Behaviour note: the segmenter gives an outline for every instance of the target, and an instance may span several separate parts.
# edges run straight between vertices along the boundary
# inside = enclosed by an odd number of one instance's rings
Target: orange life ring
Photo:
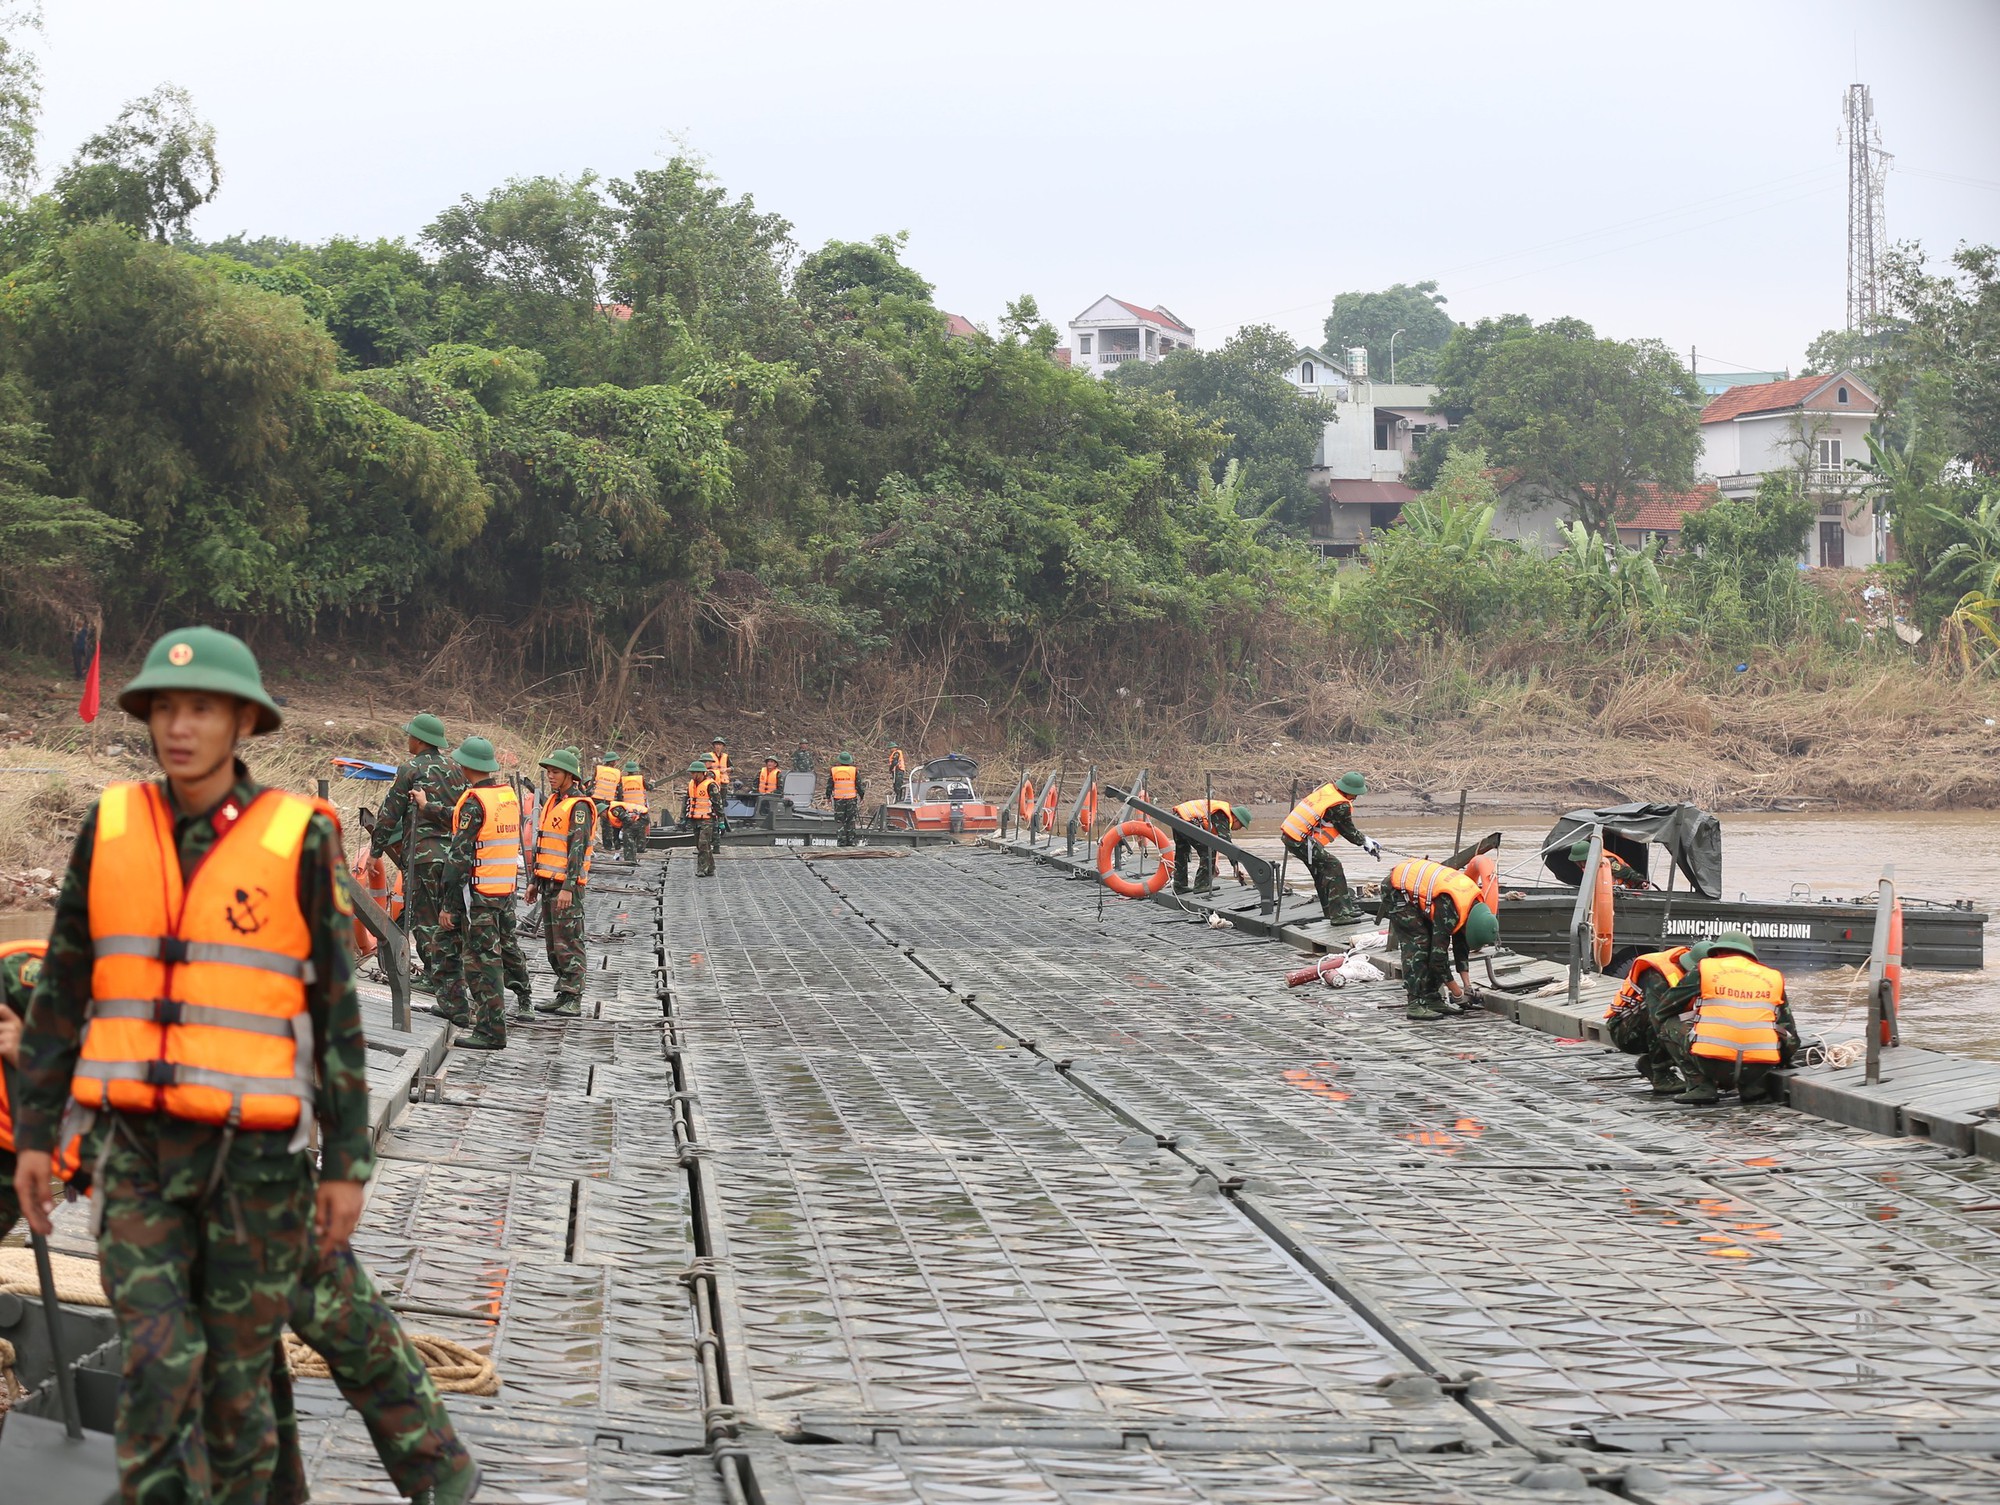
[[[1114,892],[1129,898],[1150,897],[1165,888],[1172,875],[1173,861],[1170,838],[1146,819],[1126,820],[1107,830],[1098,845],[1098,870],[1101,880]],[[1114,871],[1115,853],[1120,842],[1127,839],[1151,844],[1158,853],[1157,865],[1144,883],[1124,876]]]
[[[356,855],[350,866],[350,875],[355,887],[364,892],[392,920],[400,921],[404,907],[404,885],[402,871],[383,857]],[[354,937],[358,958],[365,959],[375,954],[378,942],[375,934],[357,916],[354,921]]]
[[[1593,953],[1596,965],[1601,972],[1609,966],[1613,955],[1614,903],[1615,886],[1612,875],[1612,864],[1609,855],[1601,856],[1596,881],[1592,915]]]
[[[1895,1020],[1899,1011],[1902,976],[1903,922],[1903,907],[1899,896],[1893,903],[1890,916],[1885,958],[1884,977],[1889,986],[1889,1005],[1883,1016],[1880,1026],[1881,1042],[1885,1046],[1891,1044],[1896,1032]]]
[[[1036,794],[1031,777],[1024,777],[1017,797],[1017,813],[1019,820],[1025,823],[1031,821],[1036,807]]]
[[[1500,893],[1497,878],[1497,864],[1491,853],[1477,853],[1462,868],[1465,875],[1479,885],[1482,897],[1489,909],[1497,918],[1500,905]]]
[[[1079,813],[1079,826],[1085,836],[1089,836],[1094,828],[1098,803],[1097,788],[1094,783],[1086,791]]]

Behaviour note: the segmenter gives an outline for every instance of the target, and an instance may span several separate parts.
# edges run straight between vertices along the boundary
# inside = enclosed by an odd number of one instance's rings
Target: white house
[[[1404,505],[1418,494],[1402,478],[1418,444],[1432,429],[1446,426],[1434,405],[1437,390],[1434,386],[1372,382],[1323,350],[1300,348],[1284,376],[1297,390],[1330,403],[1334,416],[1323,427],[1309,479],[1325,501],[1311,527],[1311,541],[1324,556],[1347,556],[1359,552],[1370,535],[1396,523]]]
[[[1072,365],[1098,376],[1130,359],[1153,363],[1175,349],[1195,348],[1195,332],[1162,306],[1149,309],[1106,295],[1070,321]]]
[[[1800,562],[1819,567],[1866,567],[1886,558],[1886,521],[1862,497],[1863,476],[1852,466],[1867,454],[1865,441],[1878,416],[1879,404],[1873,389],[1849,371],[1733,387],[1712,399],[1701,411],[1702,471],[1726,498],[1737,499],[1754,495],[1765,475],[1775,472],[1800,473],[1817,505],[1817,525]]]

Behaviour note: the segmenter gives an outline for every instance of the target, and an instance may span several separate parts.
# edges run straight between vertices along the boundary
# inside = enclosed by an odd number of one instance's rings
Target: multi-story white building
[[[1887,521],[1863,496],[1865,477],[1852,463],[1867,457],[1866,439],[1880,412],[1876,393],[1850,371],[1835,374],[1735,386],[1711,400],[1701,411],[1701,470],[1727,499],[1753,496],[1766,475],[1784,471],[1801,477],[1817,508],[1816,528],[1808,539],[1801,563],[1821,567],[1865,567],[1885,560]]]
[[[1324,555],[1345,556],[1360,552],[1370,535],[1394,524],[1416,492],[1402,480],[1417,445],[1433,428],[1446,426],[1435,408],[1435,386],[1370,381],[1363,370],[1351,375],[1349,364],[1321,350],[1301,347],[1283,375],[1295,388],[1332,405],[1332,419],[1324,424],[1310,475],[1311,485],[1326,499],[1311,528],[1311,541]]]
[[[1126,361],[1156,362],[1173,350],[1195,348],[1195,331],[1162,306],[1149,309],[1106,295],[1070,321],[1072,365],[1098,376]]]

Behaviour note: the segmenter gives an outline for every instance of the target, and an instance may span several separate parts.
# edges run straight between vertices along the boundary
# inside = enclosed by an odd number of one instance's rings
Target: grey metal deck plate
[[[452,1056],[445,1103],[416,1103],[391,1133],[361,1243],[412,1327],[495,1340],[507,1386],[496,1400],[451,1402],[509,1500],[721,1500],[725,1475],[765,1502],[1511,1502],[1568,1498],[1701,1505],[1993,1498],[2000,1481],[2000,1301],[1989,1288],[2000,1218],[2000,1166],[1779,1108],[1692,1114],[1652,1100],[1621,1058],[1488,1017],[1412,1026],[1395,985],[1286,991],[1293,951],[1144,904],[1098,903],[1095,888],[990,849],[943,848],[869,861],[734,847],[702,882],[684,853],[600,878],[660,892],[593,896],[595,1019],[525,1028],[507,1053]],[[355,1418],[325,1401],[308,1424],[321,1498],[385,1499]],[[708,1270],[719,1324],[709,1337],[680,1278]]]

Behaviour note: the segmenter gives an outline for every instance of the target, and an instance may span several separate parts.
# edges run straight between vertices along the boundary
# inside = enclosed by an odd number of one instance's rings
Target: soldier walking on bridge
[[[515,932],[515,895],[522,861],[519,799],[511,786],[497,776],[499,763],[489,740],[468,736],[451,756],[468,773],[469,784],[454,810],[453,838],[448,857],[448,882],[471,890],[460,938],[463,1021],[471,1030],[454,1043],[466,1049],[498,1050],[506,1047],[505,989],[515,988],[521,1016],[529,1013],[531,1001],[525,963]],[[456,922],[448,916],[447,928],[456,928]]]
[[[442,999],[453,991],[457,947],[440,930],[441,917],[448,906],[463,907],[458,895],[446,893],[444,861],[449,842],[450,813],[464,789],[464,777],[444,753],[449,738],[439,717],[421,712],[404,726],[410,758],[400,766],[378,812],[369,843],[372,857],[390,856],[404,872],[408,928],[424,974],[412,984]]]
[[[83,823],[69,863],[23,1037],[14,1185],[31,1228],[50,1232],[52,1156],[69,1099],[84,1130],[83,1163],[91,1168],[101,1274],[124,1344],[116,1430],[124,1500],[263,1502],[277,1453],[270,1364],[311,1249],[343,1250],[357,1221],[372,1161],[363,1027],[353,982],[352,914],[335,823],[308,799],[258,785],[237,755],[239,744],[282,723],[253,655],[238,639],[210,628],[182,628],[161,638],[118,703],[147,724],[164,781],[109,785]],[[317,1188],[306,1151],[315,1108],[324,1127]]]
[[[698,760],[689,764],[683,809],[684,819],[694,832],[696,843],[696,877],[714,877],[719,828],[722,812],[722,795],[706,761]]]
[[[856,825],[860,801],[865,794],[866,784],[860,778],[850,752],[842,750],[829,770],[829,792],[837,829],[837,845],[844,847],[857,845]]]
[[[548,771],[550,791],[539,818],[535,850],[534,879],[541,906],[547,958],[557,983],[553,1002],[536,1006],[539,1012],[570,1018],[581,1016],[581,997],[586,970],[584,905],[591,864],[594,809],[591,800],[579,796],[581,780],[580,764],[573,751],[561,748],[542,761],[541,767]]]

